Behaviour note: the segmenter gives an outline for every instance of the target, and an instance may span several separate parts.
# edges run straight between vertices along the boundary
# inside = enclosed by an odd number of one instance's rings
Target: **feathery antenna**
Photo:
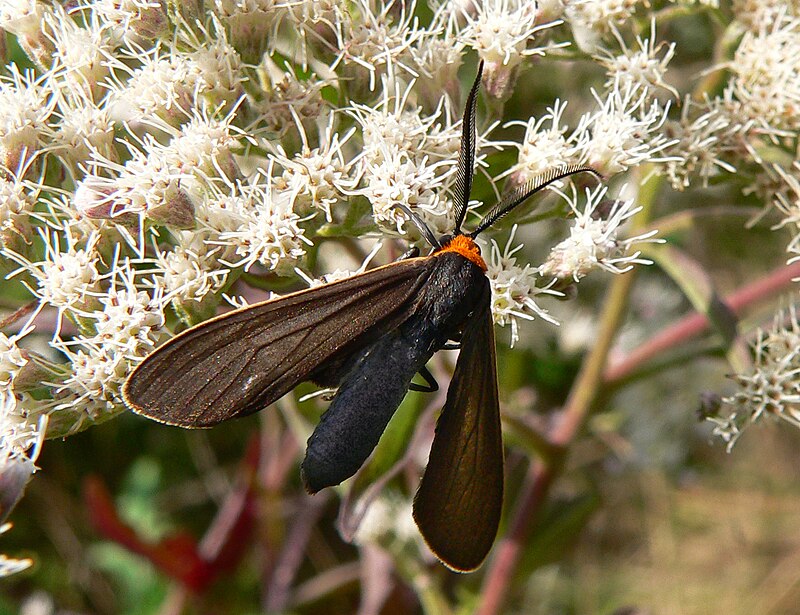
[[[456,184],[454,193],[455,215],[456,222],[455,233],[459,235],[465,217],[473,182],[476,141],[476,117],[477,97],[481,82],[483,67],[483,59],[478,66],[477,75],[467,99],[462,124],[462,133],[460,151],[458,162]]]
[[[561,169],[554,169],[532,179],[516,188],[509,193],[486,214],[478,227],[470,233],[469,237],[474,238],[534,194],[554,182],[575,174],[587,172],[592,174],[600,180],[604,179],[601,174],[593,168],[585,166],[571,166]]]

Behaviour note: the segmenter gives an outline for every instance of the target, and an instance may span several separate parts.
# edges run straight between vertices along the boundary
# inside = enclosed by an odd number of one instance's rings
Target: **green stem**
[[[531,465],[513,514],[508,533],[500,542],[490,563],[484,581],[478,615],[496,615],[502,612],[514,574],[530,534],[535,527],[548,495],[551,486],[564,466],[568,449],[586,422],[603,381],[603,374],[611,347],[625,314],[629,297],[635,278],[635,271],[614,278],[603,308],[595,343],[585,359],[565,404],[560,422],[550,435],[550,442],[561,452],[548,462],[536,461]],[[638,201],[642,208],[633,220],[634,232],[646,225],[663,179],[645,167],[641,169],[642,177],[651,177],[641,188]]]

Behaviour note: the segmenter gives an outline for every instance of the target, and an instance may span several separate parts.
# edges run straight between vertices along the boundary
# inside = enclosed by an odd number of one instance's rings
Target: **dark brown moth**
[[[437,426],[428,464],[413,503],[414,519],[432,551],[451,569],[470,572],[481,564],[493,544],[501,516],[504,475],[490,287],[485,264],[474,238],[542,187],[576,172],[595,172],[590,168],[572,167],[556,171],[518,187],[488,212],[476,230],[466,234],[462,229],[472,186],[476,136],[475,119],[482,64],[466,102],[454,200],[456,224],[452,234],[438,239],[411,210],[398,204],[434,248],[428,256],[407,258],[346,279],[235,310],[202,323],[176,336],[147,357],[128,378],[122,391],[125,402],[133,411],[161,422],[190,428],[205,427],[262,410],[306,380],[338,390],[309,440],[301,471],[306,487],[312,493],[350,478],[368,458],[409,388],[423,390],[410,381],[419,372],[435,391],[436,385],[424,365],[452,339],[460,343],[460,353]]]

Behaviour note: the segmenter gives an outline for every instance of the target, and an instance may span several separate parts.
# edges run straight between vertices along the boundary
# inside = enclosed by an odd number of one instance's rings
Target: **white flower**
[[[302,150],[293,156],[286,154],[281,146],[272,158],[284,171],[273,179],[274,185],[278,191],[288,192],[293,210],[301,215],[307,215],[316,210],[323,212],[328,223],[332,221],[331,207],[345,199],[344,191],[353,184],[349,175],[351,164],[345,161],[343,147],[353,134],[353,129],[342,137],[333,131],[332,118],[321,137],[319,147],[311,148],[308,143],[308,137],[299,125],[303,142]]]
[[[178,236],[182,246],[198,251],[195,245],[195,237],[199,237],[207,244],[212,246],[216,245],[216,252],[222,251],[218,243],[214,243],[222,233],[235,231],[239,226],[242,220],[240,213],[242,206],[239,202],[240,198],[237,186],[233,184],[222,187],[213,184],[206,198],[199,202],[196,212],[197,228],[193,231],[186,231],[190,235],[185,239],[183,232]],[[233,254],[233,250],[226,252],[229,256]]]
[[[488,74],[502,66],[509,70],[521,62],[525,57],[534,55],[543,56],[548,48],[563,46],[568,44],[529,47],[528,43],[538,32],[562,24],[560,20],[541,24],[537,3],[524,0],[470,0],[470,4],[463,8],[462,13],[467,25],[461,32],[461,40],[477,51],[479,56],[485,63],[485,69]]]
[[[162,273],[159,279],[159,287],[163,285],[165,297],[165,301],[175,299],[182,302],[193,301],[201,301],[206,295],[222,288],[227,280],[229,269],[225,268],[220,268],[216,252],[211,246],[202,241],[197,241],[193,244],[199,244],[196,249],[179,245],[169,250],[158,252],[157,263]],[[195,232],[189,232],[188,236],[195,236]]]
[[[200,182],[217,178],[234,179],[238,173],[238,167],[233,154],[241,149],[246,138],[244,131],[234,125],[236,107],[223,117],[218,117],[210,111],[205,104],[198,108],[193,108],[190,117],[177,128],[157,118],[144,122],[161,136],[160,140],[149,134],[143,139],[142,148],[147,151],[150,158],[161,160],[164,166],[179,172],[178,179],[192,177]],[[171,137],[165,144],[163,141],[163,133]]]
[[[119,395],[122,386],[130,370],[128,364],[121,355],[90,344],[83,340],[80,347],[73,349],[71,344],[54,342],[53,346],[58,347],[69,360],[70,373],[59,382],[52,383],[53,395],[52,407],[49,412],[50,426],[55,435],[69,435],[79,432],[92,423],[98,423],[109,419],[123,411],[124,407]]]
[[[204,98],[211,106],[216,107],[232,103],[242,97],[246,79],[241,58],[234,46],[229,43],[226,28],[214,16],[210,27],[201,29],[199,38],[190,42],[191,47],[195,49],[190,55],[204,84]]]
[[[442,104],[429,116],[419,107],[411,107],[408,101],[410,88],[402,89],[399,83],[385,79],[381,103],[372,109],[359,105],[355,106],[352,112],[362,128],[364,146],[360,156],[353,162],[361,168],[361,187],[353,192],[367,197],[372,205],[374,218],[381,228],[403,234],[409,230],[405,214],[397,209],[396,204],[402,204],[414,210],[438,236],[452,231],[454,220],[452,209],[445,199],[446,192],[453,186],[460,142],[460,123],[449,120],[450,108]],[[484,165],[485,154],[480,150],[498,144],[488,140],[485,135],[495,126],[494,122],[483,133],[477,135],[476,154],[476,166]]]
[[[292,3],[279,0],[214,0],[206,4],[208,10],[213,10],[226,29],[230,32],[230,39],[233,46],[240,51],[247,61],[255,63],[263,55],[265,50],[276,47],[277,28],[283,18],[288,12],[288,6]]]
[[[53,114],[59,118],[52,141],[58,146],[57,150],[62,159],[69,162],[76,176],[80,176],[79,165],[89,160],[95,151],[99,156],[108,158],[116,156],[114,141],[115,135],[115,124],[106,106],[98,106],[85,96],[79,94],[75,96],[64,96]]]
[[[82,180],[75,191],[74,204],[79,213],[90,218],[112,219],[121,224],[135,226],[140,218],[148,217],[158,222],[171,224],[181,229],[193,224],[193,204],[184,187],[194,179],[179,167],[173,165],[176,159],[168,157],[163,149],[148,147],[146,139],[144,143],[145,152],[128,143],[131,158],[123,165],[101,157],[97,152],[88,164],[90,171]]]
[[[775,197],[775,204],[778,209],[783,215],[784,219],[780,226],[789,224],[793,224],[796,228],[800,228],[800,161],[795,160],[788,171],[778,165],[774,165],[773,169],[782,182],[781,190],[776,192]],[[798,242],[800,242],[800,235],[795,235],[792,242],[789,247],[790,252],[798,253]]]
[[[47,426],[47,419],[34,420],[26,418],[26,414],[19,406],[19,401],[24,394],[15,391],[14,382],[29,361],[16,343],[33,329],[24,326],[21,332],[9,338],[0,332],[0,486],[0,535],[9,528],[11,524],[4,524],[5,520],[15,505],[23,495],[26,486],[36,469],[35,463],[39,453]],[[30,560],[16,560],[0,554],[0,579],[25,569],[31,564]]]
[[[375,222],[387,230],[394,228],[397,233],[403,234],[409,230],[407,217],[395,206],[402,203],[420,215],[424,222],[429,225],[434,234],[440,235],[451,230],[454,224],[453,212],[441,198],[442,177],[436,173],[441,164],[429,164],[426,157],[417,163],[405,151],[393,152],[387,147],[377,159],[378,162],[366,161],[363,176],[365,187],[358,192],[368,198],[372,206]]]
[[[26,160],[36,155],[42,146],[47,142],[52,131],[48,123],[54,107],[56,100],[47,90],[48,76],[37,79],[32,74],[22,75],[16,67],[12,64],[9,76],[0,77],[0,148],[0,165],[13,172],[23,166]]]
[[[264,71],[267,77],[264,91],[260,92],[260,97],[248,101],[253,110],[258,113],[258,132],[266,130],[281,134],[290,130],[297,122],[316,121],[325,111],[326,104],[322,97],[321,91],[326,84],[323,80],[312,77],[306,80],[301,80],[290,70],[279,71],[265,60],[268,65]]]
[[[11,510],[23,495],[25,487],[36,470],[35,463],[40,450],[47,424],[46,418],[30,423],[16,411],[16,400],[4,391],[0,395],[0,483],[3,487],[0,497],[0,526],[4,522]]]
[[[0,332],[0,389],[4,395],[9,393],[12,383],[21,370],[28,362],[20,348],[17,346],[17,342],[21,335],[12,336],[10,339],[4,334]]]
[[[56,434],[65,435],[79,431],[87,426],[87,421],[96,423],[109,419],[123,410],[120,390],[132,367],[153,350],[163,334],[164,320],[164,301],[159,287],[154,288],[151,295],[140,288],[144,283],[131,261],[115,259],[112,263],[108,289],[97,297],[97,308],[78,312],[82,325],[81,334],[69,339],[54,338],[50,344],[69,359],[68,372],[45,383],[52,391],[52,400],[49,405],[50,429]]]
[[[43,3],[38,0],[5,0],[0,6],[0,28],[8,32],[17,36],[24,36],[34,34],[38,34],[41,30],[42,21],[48,9]]]
[[[607,88],[612,88],[617,83],[624,87],[640,88],[644,90],[651,90],[657,88],[663,88],[670,92],[675,99],[679,97],[678,91],[666,82],[665,77],[668,65],[674,55],[676,43],[663,44],[656,44],[656,34],[655,19],[651,23],[651,30],[650,37],[644,39],[638,34],[636,40],[638,50],[629,50],[616,28],[611,29],[620,44],[622,54],[616,55],[604,50],[598,60],[606,66],[608,73]],[[662,50],[663,54],[659,57]]]
[[[146,39],[151,39],[164,32],[169,23],[169,19],[166,13],[166,8],[162,3],[151,0],[93,0],[88,8],[100,18],[112,27],[114,31],[114,37],[130,44],[143,44]]]
[[[344,20],[341,13],[345,10],[345,3],[341,0],[288,0],[285,5],[290,23],[299,37],[299,44],[293,41],[294,45],[292,50],[298,57],[299,62],[304,71],[308,66],[310,61],[314,60],[314,50],[320,41],[326,41],[334,39],[337,35],[341,38],[341,30]],[[340,51],[331,45],[325,45],[330,47],[333,53]]]
[[[210,244],[232,247],[234,255],[230,261],[220,261],[231,267],[243,267],[246,271],[257,263],[282,275],[289,274],[305,255],[305,246],[311,244],[300,224],[304,219],[292,211],[289,195],[285,192],[278,192],[273,188],[271,179],[262,175],[259,182],[259,176],[247,184],[241,184],[236,187],[236,192],[228,202],[230,221],[234,222],[233,227],[221,232],[217,240],[209,239]],[[271,175],[271,167],[267,174]]]
[[[0,578],[7,577],[25,570],[31,566],[33,562],[32,560],[27,558],[23,559],[18,559],[10,558],[4,554],[0,554]],[[8,524],[0,525],[0,536],[11,528],[11,524],[9,522]]]
[[[30,186],[27,182],[19,180],[14,174],[7,179],[0,175],[0,249],[15,253],[25,253],[31,233],[30,214],[33,210],[37,194],[38,188]]]
[[[733,0],[731,7],[735,15],[737,21],[744,25],[752,32],[757,32],[762,28],[775,23],[779,19],[787,15],[800,16],[800,7],[795,0],[741,0]]]
[[[45,22],[46,16],[51,13],[52,8],[39,0],[4,0],[0,5],[0,29],[16,36],[20,45],[31,58],[40,66],[49,66],[54,49],[50,40],[46,37],[42,27]]]
[[[538,295],[561,295],[560,292],[552,290],[548,287],[537,287],[536,283],[540,276],[535,268],[528,264],[522,266],[518,265],[514,254],[522,248],[522,244],[511,248],[518,225],[513,225],[505,249],[501,252],[497,243],[492,239],[490,259],[487,263],[487,276],[490,282],[492,293],[492,302],[491,309],[494,322],[500,326],[511,325],[511,345],[513,346],[519,338],[517,319],[533,320],[537,316],[553,324],[559,323],[537,304],[534,298]]]
[[[490,98],[505,100],[511,95],[516,81],[517,68],[527,56],[543,56],[547,50],[568,46],[568,42],[558,44],[550,43],[543,46],[529,46],[529,43],[538,32],[562,24],[561,19],[542,24],[537,2],[525,0],[470,0],[469,5],[462,11],[467,23],[460,38],[468,45],[477,51],[479,56],[484,62],[483,82],[486,93]]]
[[[339,19],[343,4],[342,0],[291,0],[285,4],[296,26],[313,31],[313,26],[324,24],[330,27],[331,31],[335,31],[336,27],[335,22]],[[301,36],[307,35],[307,32],[301,32]]]
[[[588,138],[588,134],[567,136],[568,128],[562,124],[562,118],[568,102],[556,100],[552,107],[548,107],[545,114],[537,119],[532,117],[526,123],[515,121],[506,125],[525,125],[526,131],[522,144],[514,144],[519,150],[518,161],[504,175],[512,175],[515,185],[522,184],[555,168],[579,161],[581,149],[585,144],[575,143],[576,137]]]
[[[151,50],[135,49],[130,52],[135,63],[133,68],[121,57],[115,57],[110,61],[112,72],[105,85],[110,93],[112,108],[119,119],[131,121],[159,117],[174,125],[178,125],[184,121],[197,98],[197,95],[210,87],[203,79],[203,71],[193,58],[188,55],[156,47]]]
[[[106,352],[133,362],[142,358],[153,350],[164,324],[163,304],[158,287],[154,291],[153,296],[146,292],[137,288],[135,271],[129,263],[119,263],[113,269],[115,274],[111,281],[111,285],[98,299],[99,309],[82,314],[93,321],[95,334],[90,341]]]
[[[405,2],[389,1],[379,13],[374,12],[371,0],[355,0],[355,7],[347,11],[346,19],[337,33],[339,56],[332,66],[334,69],[341,61],[348,65],[355,65],[368,71],[369,77],[369,90],[374,92],[379,74],[389,76],[392,80],[397,77],[397,68],[415,78],[416,73],[406,60],[411,48],[416,44],[423,31],[419,28],[417,19],[414,15],[414,2],[408,7]]]
[[[596,42],[596,35],[609,32],[613,26],[618,26],[628,21],[632,17],[638,6],[642,4],[642,0],[570,0],[566,3],[566,10],[565,14],[572,27],[578,43],[582,50],[591,51]]]
[[[309,288],[312,288],[349,278],[365,271],[373,259],[382,247],[381,241],[377,241],[362,263],[356,270],[342,269],[336,269],[325,274],[320,278],[311,278],[301,270],[297,268],[296,273],[308,284]]]
[[[413,89],[411,85],[402,88],[399,82],[384,79],[382,94],[379,104],[372,106],[354,104],[351,113],[362,128],[363,146],[361,157],[368,160],[385,156],[387,151],[405,151],[409,156],[419,159],[426,156],[436,161],[457,157],[460,145],[460,128],[457,122],[449,121],[449,110],[442,100],[432,114],[426,114],[422,108],[411,104],[410,99]]]
[[[539,267],[538,272],[545,279],[570,280],[577,282],[592,270],[599,268],[615,273],[623,273],[631,269],[634,264],[652,264],[647,260],[639,257],[640,253],[626,254],[633,243],[651,240],[656,231],[625,239],[619,237],[620,226],[627,220],[636,214],[642,208],[633,206],[633,201],[614,201],[610,203],[604,199],[608,187],[600,186],[592,190],[586,189],[587,203],[581,212],[577,204],[577,194],[573,193],[572,198],[564,196],[575,215],[568,237],[553,248],[544,264]],[[601,211],[610,205],[608,212]]]
[[[78,238],[68,224],[59,230],[37,229],[45,247],[45,258],[37,262],[30,262],[23,256],[9,250],[4,250],[3,255],[19,264],[20,268],[9,275],[15,275],[22,271],[28,272],[37,283],[36,288],[29,287],[31,292],[45,302],[57,308],[61,313],[65,310],[74,310],[91,305],[98,293],[101,276],[97,268],[99,256],[95,248],[100,238],[98,233],[93,233],[87,238]]]
[[[460,86],[457,75],[467,45],[458,34],[457,19],[450,4],[442,4],[435,14],[429,27],[421,32],[421,36],[410,49],[410,54],[418,75],[415,86],[420,92],[420,97],[427,102],[427,108],[433,108],[440,104],[444,92],[452,100],[459,100],[458,91]]]
[[[402,545],[421,542],[420,536],[412,517],[412,503],[410,499],[394,492],[386,490],[370,502],[358,527],[353,538],[355,543],[361,545],[373,543],[384,543],[389,539],[395,539]]]
[[[689,187],[694,179],[699,178],[703,187],[707,186],[709,180],[723,171],[730,173],[736,173],[736,168],[723,159],[724,152],[731,147],[730,138],[735,132],[735,124],[720,104],[709,101],[705,104],[698,104],[688,97],[684,100],[680,121],[668,120],[664,126],[664,132],[676,140],[663,152],[669,156],[665,162],[666,170],[672,186],[675,190],[684,190]]]
[[[84,25],[80,25],[60,6],[56,5],[53,12],[46,16],[44,29],[54,48],[53,59],[53,79],[60,81],[70,90],[96,96],[102,91],[100,84],[104,81],[109,71],[107,59],[112,56],[113,46],[105,27],[99,22],[94,12],[84,12]]]

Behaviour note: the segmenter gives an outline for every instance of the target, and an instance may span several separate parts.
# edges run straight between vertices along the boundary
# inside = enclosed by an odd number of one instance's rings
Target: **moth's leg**
[[[401,210],[419,230],[422,235],[434,249],[443,247],[431,230],[425,223],[419,215],[418,215],[403,203],[395,203],[394,206]]]
[[[425,385],[417,384],[412,382],[409,386],[409,390],[414,391],[430,393],[438,391],[439,386],[435,379],[428,369],[423,366],[418,372],[421,377],[426,381],[427,386]]]
[[[442,346],[441,350],[461,350],[461,333],[459,332],[451,337],[452,343],[447,343]]]
[[[395,262],[400,261],[419,256],[420,252],[418,247],[414,246],[409,249],[398,258],[397,258]]]

